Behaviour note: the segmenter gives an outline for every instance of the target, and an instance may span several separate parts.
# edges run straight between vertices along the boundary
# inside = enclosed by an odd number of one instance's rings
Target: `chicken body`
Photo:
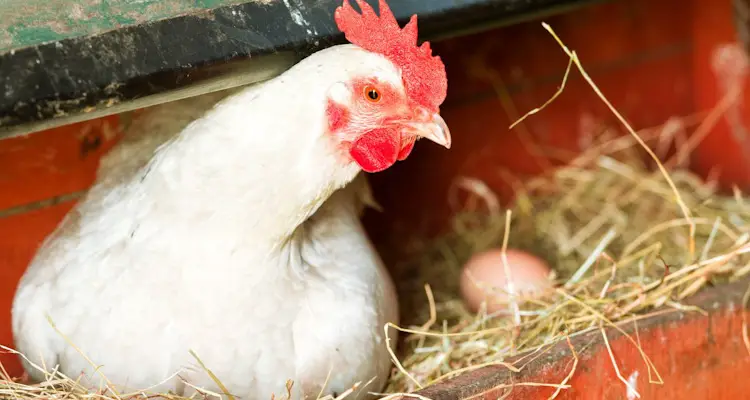
[[[383,80],[399,82],[398,71],[383,57],[346,44],[318,52],[275,79],[239,91],[220,101],[223,94],[213,94],[154,107],[136,120],[121,143],[102,161],[96,185],[43,244],[19,285],[13,307],[13,325],[17,348],[36,364],[76,377],[83,372],[90,387],[99,387],[102,375],[121,389],[149,389],[190,394],[193,386],[217,392],[222,391],[188,351],[192,350],[233,394],[248,400],[284,396],[286,379],[294,380],[293,397],[316,398],[330,373],[325,393],[340,393],[360,381],[363,385],[374,378],[364,391],[380,391],[391,369],[382,326],[398,320],[395,292],[389,277],[358,220],[362,209],[370,200],[368,186],[356,164],[342,164],[325,133],[325,97],[338,82],[361,74],[363,67]],[[25,367],[33,378],[42,379],[40,372],[26,362]]]

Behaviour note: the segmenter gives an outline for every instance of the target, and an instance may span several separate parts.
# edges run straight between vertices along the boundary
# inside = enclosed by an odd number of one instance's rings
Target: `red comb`
[[[401,29],[385,0],[379,0],[380,17],[376,15],[372,7],[363,0],[355,0],[362,12],[358,14],[347,0],[343,0],[343,5],[337,8],[334,16],[338,27],[344,34],[348,41],[366,50],[381,54],[401,68],[407,95],[419,104],[435,112],[446,97],[447,89],[447,79],[444,65],[439,56],[432,56],[429,42],[424,42],[421,46],[417,46],[417,16],[413,15],[405,27]]]

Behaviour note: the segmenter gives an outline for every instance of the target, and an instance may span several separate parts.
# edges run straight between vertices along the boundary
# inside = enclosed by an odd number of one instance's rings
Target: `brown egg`
[[[465,265],[460,278],[460,288],[462,296],[469,309],[476,312],[484,300],[487,304],[487,311],[491,313],[507,306],[509,302],[509,292],[507,286],[507,279],[500,249],[494,249],[475,254]],[[549,277],[551,271],[548,265],[541,259],[526,252],[511,249],[507,249],[506,254],[511,277],[517,295],[526,297],[539,295],[552,288],[552,283]]]

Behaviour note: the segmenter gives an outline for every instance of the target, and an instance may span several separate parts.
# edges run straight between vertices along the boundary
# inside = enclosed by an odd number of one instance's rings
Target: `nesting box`
[[[599,88],[634,128],[659,126],[672,117],[692,115],[713,109],[725,95],[726,85],[717,69],[724,50],[743,47],[743,1],[683,0],[616,0],[588,5],[570,12],[436,41],[433,51],[444,59],[449,77],[449,95],[441,110],[454,136],[452,150],[420,145],[409,159],[370,179],[378,202],[386,212],[365,214],[367,229],[398,284],[415,272],[395,267],[414,253],[413,242],[433,238],[449,230],[454,207],[449,200],[457,178],[468,177],[479,180],[506,202],[515,198],[513,176],[525,179],[562,164],[587,148],[585,133],[592,123],[621,123],[575,70],[561,95],[554,102],[513,129],[509,126],[526,112],[540,106],[558,90],[569,58],[541,24],[544,20],[577,55]],[[597,399],[652,398],[743,398],[748,386],[741,377],[750,370],[750,354],[743,339],[746,315],[744,300],[749,281],[742,281],[706,289],[688,302],[708,312],[659,314],[612,332],[606,342],[598,329],[559,343],[515,373],[497,365],[472,370],[422,389],[418,393],[431,399],[506,398],[542,399],[558,391],[558,398]],[[120,117],[116,114],[0,141],[0,344],[13,347],[10,325],[10,307],[16,284],[39,245],[94,180],[98,159],[120,139]],[[714,177],[725,191],[748,188],[750,176],[740,131],[748,124],[747,101],[718,117],[692,156],[691,168],[704,177]],[[651,384],[639,350],[629,340],[637,330],[640,347],[659,369],[661,384]],[[0,353],[0,362],[11,375],[22,374],[16,356]],[[512,382],[565,382],[566,388],[540,385],[516,385]],[[554,150],[553,156],[539,156],[528,143]],[[510,363],[527,355],[520,354],[504,361]],[[737,82],[745,87],[748,81],[743,75]],[[568,377],[574,363],[579,367]],[[570,349],[587,349],[577,354]]]

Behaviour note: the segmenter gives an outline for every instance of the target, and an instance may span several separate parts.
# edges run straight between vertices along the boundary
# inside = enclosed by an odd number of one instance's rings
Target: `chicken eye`
[[[380,93],[375,87],[371,86],[366,86],[364,90],[364,93],[367,100],[371,102],[375,103],[379,102],[381,98],[381,94]]]

